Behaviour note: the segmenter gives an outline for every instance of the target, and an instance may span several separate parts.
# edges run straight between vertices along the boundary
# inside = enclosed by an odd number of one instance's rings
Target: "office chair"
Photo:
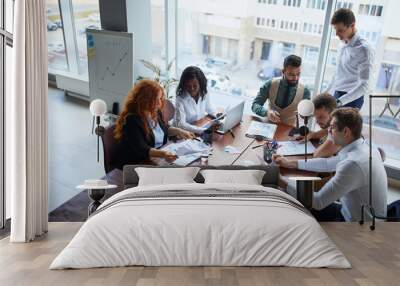
[[[173,119],[175,112],[175,107],[173,103],[168,99],[165,99],[164,104],[164,108],[163,106],[162,113],[163,119],[166,124],[171,120]]]
[[[117,143],[114,137],[113,131],[114,132],[115,125],[111,125],[105,129],[105,132],[101,136],[103,146],[104,162],[104,166],[105,172],[106,174],[110,172],[114,169],[118,167],[115,166],[116,158],[116,149]]]

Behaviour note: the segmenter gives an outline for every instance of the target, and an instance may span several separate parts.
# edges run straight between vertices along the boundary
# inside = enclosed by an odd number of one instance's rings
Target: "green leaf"
[[[176,57],[174,57],[167,66],[167,71],[169,71],[173,65],[175,61]]]
[[[149,69],[155,73],[155,75],[154,80],[158,82],[159,82],[160,75],[161,73],[161,69],[156,65],[148,61],[141,59],[140,62],[142,62],[145,67]]]

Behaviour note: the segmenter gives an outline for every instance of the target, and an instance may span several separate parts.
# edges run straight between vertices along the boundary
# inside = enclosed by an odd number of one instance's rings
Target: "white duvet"
[[[117,194],[105,201],[99,208],[98,213],[90,217],[68,245],[51,264],[49,269],[105,267],[136,265],[156,266],[280,266],[350,268],[350,264],[313,217],[289,202],[300,204],[291,197],[278,190],[261,186],[224,184],[184,184],[131,188]],[[280,197],[285,200],[269,200],[251,197],[202,197],[146,198],[130,200],[122,200],[118,202],[121,198],[147,191],[187,190],[205,192],[210,189],[215,189],[219,191],[265,191],[268,195]]]

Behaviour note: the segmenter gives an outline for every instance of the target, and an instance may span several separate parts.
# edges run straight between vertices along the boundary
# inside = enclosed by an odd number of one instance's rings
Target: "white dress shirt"
[[[208,114],[215,116],[216,111],[212,105],[209,98],[209,94],[206,94],[203,99],[200,96],[197,103],[191,95],[185,92],[184,96],[176,96],[176,108],[174,120],[174,126],[199,134],[203,133],[206,128],[197,126],[193,124],[195,122],[203,118]]]
[[[153,120],[149,119],[149,124],[151,128],[154,135],[155,142],[155,146],[153,147],[157,148],[161,147],[164,143],[164,133],[163,129],[160,126],[158,122],[154,122]]]
[[[333,95],[335,91],[343,91],[348,93],[339,98],[343,105],[351,102],[369,93],[369,85],[372,75],[374,53],[369,43],[363,38],[357,32],[348,43],[345,43],[339,52],[338,63],[335,74],[331,81],[327,90],[329,93]]]
[[[323,186],[319,192],[314,192],[313,199],[313,209],[320,210],[339,199],[342,204],[341,212],[346,221],[358,221],[361,217],[361,205],[369,203],[369,145],[361,138],[341,149],[337,156],[329,158],[317,158],[311,159],[306,162],[303,160],[298,161],[298,168],[304,170],[322,172],[331,172],[336,171],[335,175]],[[387,208],[387,175],[379,152],[373,147],[372,158],[372,204],[377,215],[386,216]]]

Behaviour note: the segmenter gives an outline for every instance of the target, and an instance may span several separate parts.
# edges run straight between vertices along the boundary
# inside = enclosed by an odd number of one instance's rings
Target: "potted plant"
[[[163,75],[162,76],[160,67],[153,63],[149,61],[141,59],[140,61],[145,67],[149,69],[154,73],[154,77],[153,80],[160,84],[163,88],[165,92],[167,98],[169,99],[173,98],[173,96],[169,96],[169,92],[170,88],[177,84],[179,82],[176,78],[172,77],[169,76],[169,72],[175,60],[175,58],[167,65],[166,74],[167,75]],[[140,76],[137,80],[145,79],[146,78]]]

